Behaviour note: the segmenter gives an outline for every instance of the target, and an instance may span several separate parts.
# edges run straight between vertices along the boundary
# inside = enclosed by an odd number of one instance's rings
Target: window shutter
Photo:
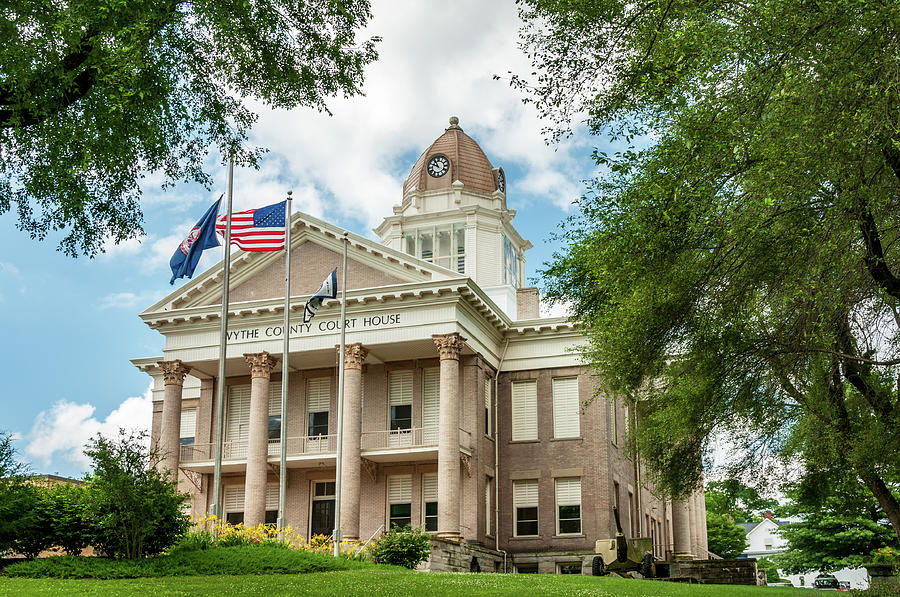
[[[412,499],[412,475],[395,475],[388,477],[388,500],[390,504],[401,503],[411,503]]]
[[[270,416],[280,416],[281,412],[281,382],[275,383],[271,382],[269,383],[268,414]]]
[[[423,398],[422,413],[423,439],[426,444],[437,443],[439,430],[439,404],[440,368],[428,368],[423,370]]]
[[[531,380],[527,381],[517,382],[512,384],[512,441],[529,440],[534,440],[538,438],[537,427],[537,414],[536,381]]]
[[[538,480],[522,480],[513,482],[513,497],[515,507],[538,507]]]
[[[484,386],[483,390],[484,396],[484,405],[486,417],[486,429],[489,436],[493,436],[493,431],[491,406],[491,385],[492,379],[486,376],[484,380]]]
[[[577,377],[569,378],[554,378],[552,382],[554,425],[554,438],[580,437],[579,406]]]
[[[331,383],[331,379],[326,376],[321,378],[307,379],[307,412],[321,412],[330,410],[331,394],[330,389]]]
[[[491,506],[492,496],[492,478],[488,477],[487,476],[485,486],[485,494],[484,498],[485,504],[485,524],[486,534],[490,535],[492,528],[492,510]]]
[[[181,413],[180,432],[180,438],[191,438],[195,437],[196,431],[196,416],[197,408],[189,408],[187,409],[182,409]]]
[[[279,494],[279,485],[274,483],[270,483],[266,485],[265,508],[267,510],[278,510]]]
[[[244,487],[239,485],[231,485],[225,487],[223,500],[224,510],[227,512],[242,512],[244,509]]]
[[[232,442],[243,441],[247,439],[249,427],[250,393],[250,385],[243,386],[230,386],[227,404],[227,414],[226,437],[227,441]]]
[[[581,506],[581,478],[571,478],[569,479],[556,479],[556,494],[557,506]]]
[[[393,371],[389,372],[388,381],[389,406],[407,405],[412,404],[413,386],[413,373],[410,369],[405,371]]]
[[[423,502],[434,502],[438,501],[438,482],[436,473],[424,473],[422,476],[422,486]]]

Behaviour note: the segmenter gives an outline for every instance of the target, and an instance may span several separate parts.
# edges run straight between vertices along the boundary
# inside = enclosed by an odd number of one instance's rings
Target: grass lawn
[[[799,595],[810,597],[809,589],[799,589],[703,585],[684,585],[655,581],[642,581],[584,576],[425,573],[373,567],[372,568],[302,574],[242,575],[234,576],[190,576],[112,580],[82,579],[78,580],[38,579],[0,577],[0,595],[8,596],[29,595],[101,595],[105,597],[183,595],[313,595],[318,596],[387,595],[391,597],[456,595],[529,597],[536,596],[630,596],[641,597],[684,596],[785,597]]]

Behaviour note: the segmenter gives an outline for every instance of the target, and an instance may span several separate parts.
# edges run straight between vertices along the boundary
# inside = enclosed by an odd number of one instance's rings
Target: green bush
[[[93,438],[84,453],[91,458],[93,468],[86,509],[92,524],[92,544],[103,553],[112,557],[133,559],[158,554],[171,547],[188,528],[189,520],[182,510],[186,495],[178,493],[174,479],[168,471],[162,473],[154,468],[157,455],[146,446],[146,432],[127,434],[121,429],[117,441],[99,435]]]
[[[51,545],[62,548],[68,555],[79,555],[83,549],[91,543],[91,530],[90,519],[87,508],[89,492],[89,486],[77,484],[61,484],[48,489],[45,495],[48,520],[51,530]]]
[[[371,551],[372,558],[376,563],[396,565],[414,569],[418,564],[427,560],[431,552],[431,536],[421,527],[411,527],[407,525],[402,528],[395,526],[372,544]]]
[[[157,556],[140,560],[118,560],[96,557],[58,556],[9,565],[5,570],[5,574],[11,577],[38,578],[84,578],[107,579],[199,575],[293,574],[342,570],[372,566],[367,563],[357,562],[324,554],[298,551],[271,546],[222,547]]]
[[[30,484],[23,483],[11,487],[7,499],[12,501],[11,510],[15,512],[12,519],[15,536],[12,542],[12,550],[23,554],[29,558],[35,558],[40,552],[50,548],[53,544],[51,521],[48,504],[48,492],[45,488]],[[10,515],[8,511],[2,515]]]
[[[216,541],[211,532],[205,528],[192,528],[185,533],[169,550],[170,554],[182,552],[199,551],[209,549],[216,546]]]

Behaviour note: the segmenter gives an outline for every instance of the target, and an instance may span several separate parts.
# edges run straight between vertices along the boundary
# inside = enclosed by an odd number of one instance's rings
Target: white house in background
[[[784,521],[776,521],[768,513],[761,522],[738,523],[747,533],[747,545],[740,558],[755,558],[770,557],[787,550],[787,541],[781,536],[779,531],[780,527],[796,520]],[[864,589],[868,587],[867,571],[863,568],[855,569],[845,568],[833,573],[839,581],[849,581],[852,588]],[[796,587],[811,587],[819,572],[812,572],[802,574],[786,575],[779,571],[781,577],[788,580]]]

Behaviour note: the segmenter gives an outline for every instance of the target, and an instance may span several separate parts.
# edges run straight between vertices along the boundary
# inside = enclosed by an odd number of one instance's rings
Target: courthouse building
[[[227,520],[249,524],[275,521],[278,504],[280,430],[287,425],[286,522],[303,535],[330,534],[334,523],[338,366],[345,369],[341,520],[344,538],[366,540],[394,524],[421,525],[436,535],[435,543],[475,557],[481,570],[580,572],[597,539],[615,536],[612,507],[617,503],[626,535],[652,537],[658,558],[677,552],[706,558],[705,508],[701,493],[677,502],[655,498],[641,477],[641,466],[628,458],[623,442],[633,415],[625,405],[594,397],[596,380],[573,351],[585,340],[567,319],[540,317],[538,290],[523,286],[525,253],[532,245],[515,230],[505,177],[455,119],[413,165],[393,212],[374,230],[381,242],[349,233],[345,354],[339,359],[340,305],[327,300],[310,324],[302,324],[303,303],[332,269],[340,266],[344,230],[299,212],[291,219],[292,287],[287,421],[281,421],[284,254],[239,252],[232,256],[226,379],[217,380],[223,272],[214,266],[140,314],[143,320],[166,338],[162,355],[132,360],[154,379],[152,438],[190,497],[194,517],[212,510],[217,383],[226,384],[221,504]]]

